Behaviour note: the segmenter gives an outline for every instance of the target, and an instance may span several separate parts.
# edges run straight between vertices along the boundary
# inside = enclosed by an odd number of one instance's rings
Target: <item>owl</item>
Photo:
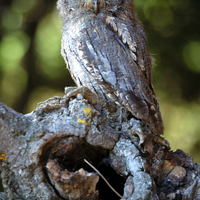
[[[83,86],[88,88],[100,98],[107,102],[114,102],[127,110],[137,119],[141,120],[144,124],[148,126],[153,134],[158,135],[163,134],[163,125],[159,105],[152,83],[152,61],[148,49],[146,35],[143,28],[134,11],[134,0],[58,0],[57,5],[61,17],[63,21],[62,42],[61,52],[73,79],[78,86]]]

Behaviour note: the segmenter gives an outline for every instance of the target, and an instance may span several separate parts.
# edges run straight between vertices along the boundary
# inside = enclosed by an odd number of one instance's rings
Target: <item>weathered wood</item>
[[[68,99],[66,98],[54,97],[38,105],[37,109],[29,114],[23,115],[12,110],[0,102],[0,165],[1,175],[5,192],[0,194],[0,199],[6,194],[11,199],[42,199],[46,200],[55,199],[120,199],[106,185],[93,169],[83,161],[86,159],[95,166],[124,198],[130,200],[140,199],[145,200],[149,199],[153,200],[158,199],[191,199],[195,200],[200,199],[200,165],[194,163],[193,159],[181,150],[171,153],[168,142],[159,136],[152,135],[144,124],[140,121],[133,118],[127,119],[120,123],[120,108],[110,111],[97,105],[93,105],[85,99],[79,100],[75,98]]]

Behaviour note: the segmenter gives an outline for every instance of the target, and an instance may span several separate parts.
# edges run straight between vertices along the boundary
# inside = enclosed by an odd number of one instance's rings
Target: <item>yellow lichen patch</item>
[[[0,160],[7,161],[6,155],[5,154],[1,154],[0,156]]]
[[[83,124],[87,125],[87,124],[86,120],[81,120],[79,117],[78,121],[79,123],[83,123]]]
[[[92,117],[92,109],[88,107],[84,108],[83,110],[86,116],[87,115],[88,117]]]

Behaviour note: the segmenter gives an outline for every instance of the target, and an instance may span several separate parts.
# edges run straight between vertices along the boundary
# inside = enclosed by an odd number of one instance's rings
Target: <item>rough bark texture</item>
[[[120,199],[114,193],[91,167],[84,162],[84,158],[87,160],[101,172],[114,188],[122,195],[124,199],[131,200],[139,199],[143,200],[170,199],[200,199],[200,165],[194,163],[193,159],[181,150],[174,152],[170,151],[169,143],[159,136],[152,135],[140,121],[132,118],[120,123],[120,119],[119,114],[120,108],[110,111],[97,105],[93,105],[84,99],[54,97],[44,102],[39,104],[35,111],[27,115],[23,115],[14,111],[2,103],[0,103],[0,167],[5,193],[0,193],[0,199],[29,199],[33,200],[40,199],[46,200],[57,199],[100,199],[104,200],[109,199]]]

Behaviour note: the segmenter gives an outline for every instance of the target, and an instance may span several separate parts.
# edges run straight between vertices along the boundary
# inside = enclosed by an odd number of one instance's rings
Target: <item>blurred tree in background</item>
[[[165,128],[165,133],[164,137],[169,141],[173,150],[180,148],[194,157],[196,162],[200,162],[200,64],[200,0],[135,0],[136,10],[139,18],[142,22],[148,35],[149,50],[155,60],[155,65],[153,71],[153,81],[157,96],[159,100]],[[38,103],[56,95],[63,96],[64,87],[74,85],[74,84],[68,72],[65,68],[64,62],[60,54],[61,36],[62,23],[56,10],[56,0],[0,0],[0,100],[17,111],[27,113],[35,109]]]

